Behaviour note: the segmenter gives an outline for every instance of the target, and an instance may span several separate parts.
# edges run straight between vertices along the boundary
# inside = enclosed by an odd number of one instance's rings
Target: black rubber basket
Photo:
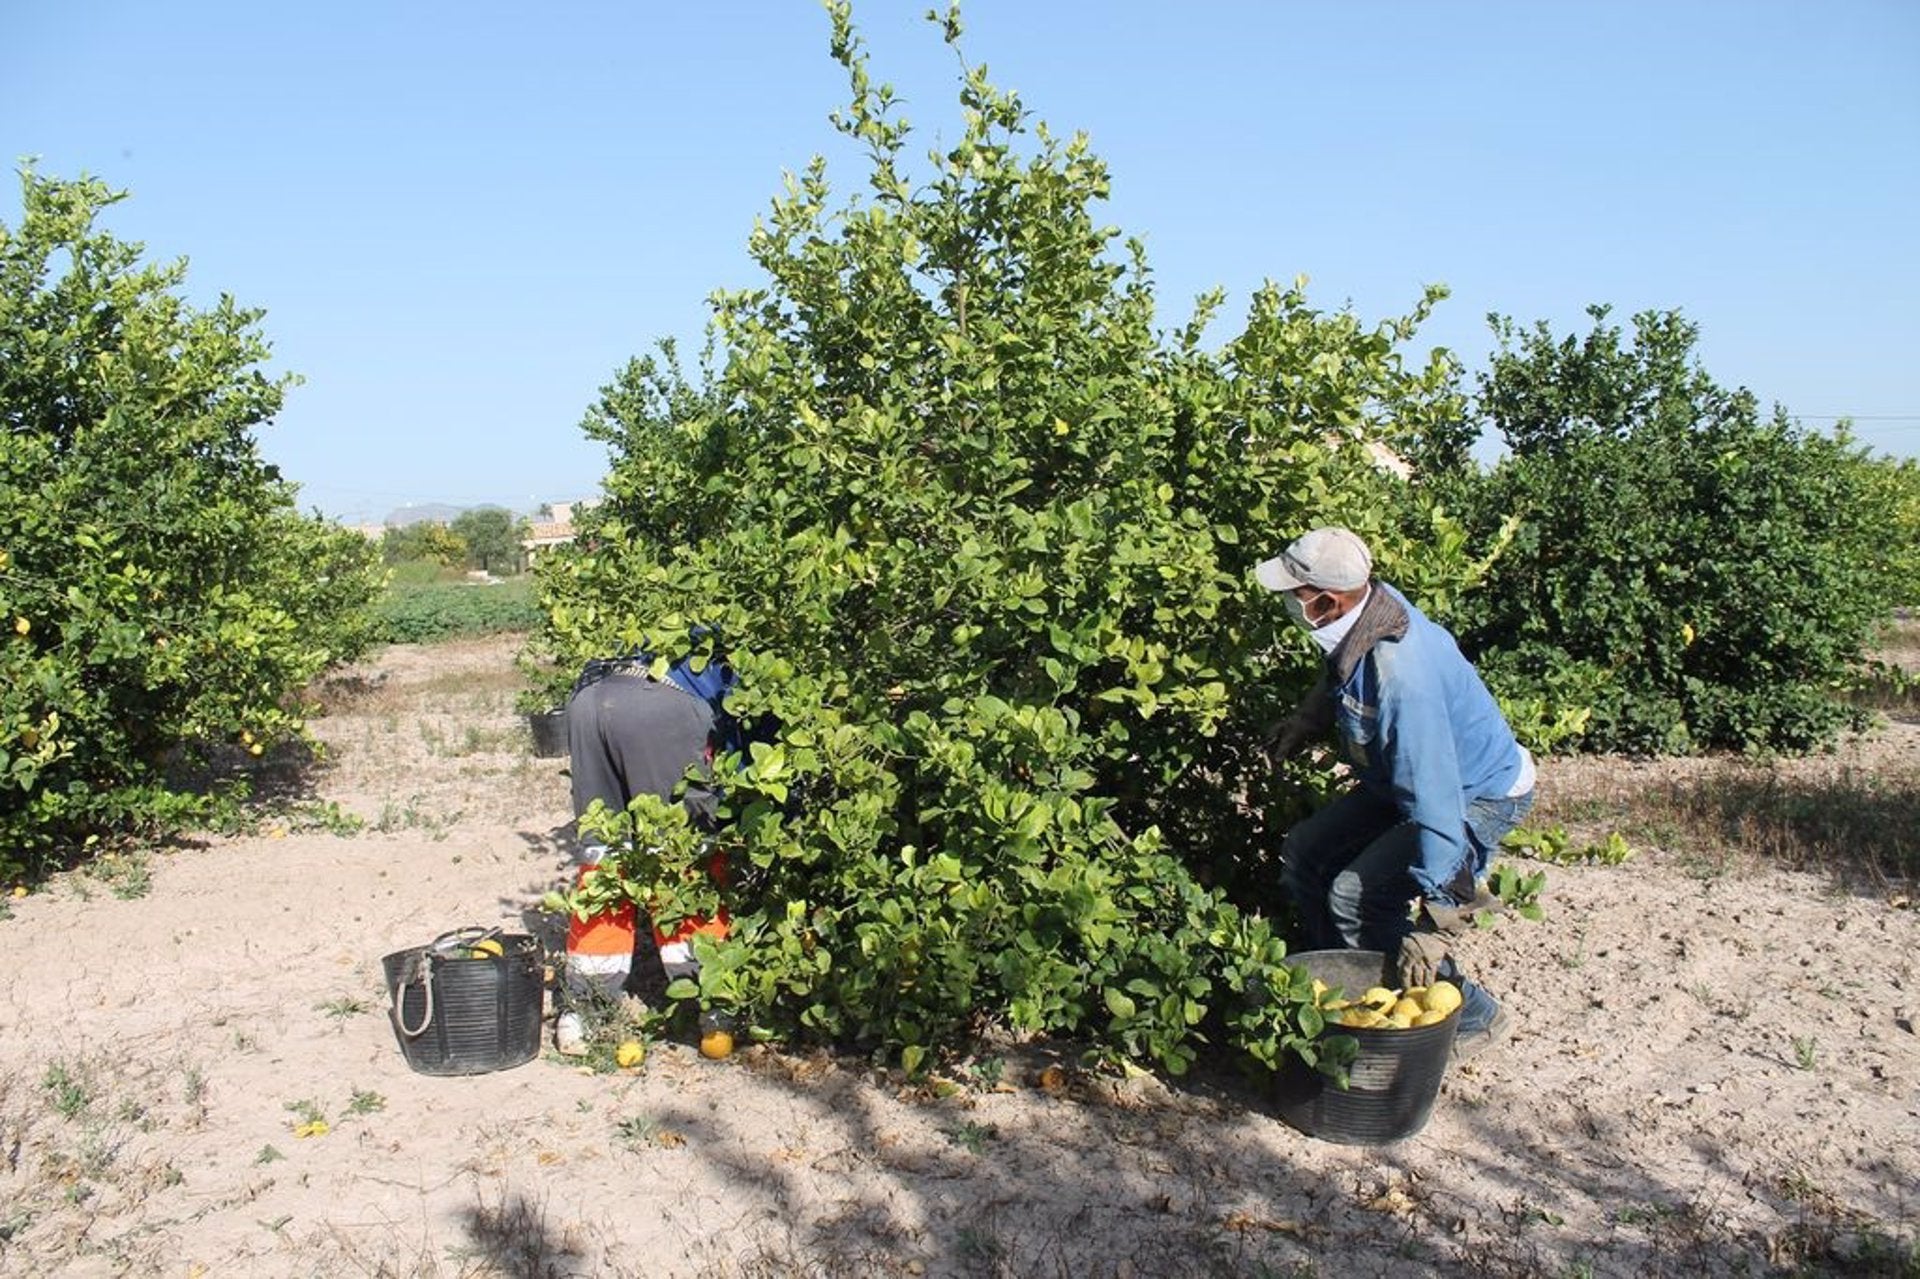
[[[533,741],[533,752],[536,757],[545,758],[566,757],[569,753],[568,724],[568,711],[563,708],[529,715],[528,719]]]
[[[389,954],[383,958],[393,1028],[407,1062],[416,1072],[432,1075],[471,1075],[520,1065],[536,1056],[540,1048],[544,999],[543,958],[537,942],[531,936],[473,927],[442,934],[430,944]]]
[[[1415,1136],[1428,1121],[1449,1061],[1460,1013],[1457,1009],[1443,1021],[1427,1027],[1380,1029],[1328,1025],[1325,1036],[1347,1036],[1357,1041],[1357,1055],[1348,1068],[1348,1085],[1344,1090],[1333,1079],[1290,1057],[1274,1077],[1274,1103],[1283,1120],[1309,1136],[1339,1144],[1382,1145]],[[1376,951],[1333,950],[1305,952],[1287,959],[1351,999],[1376,985],[1398,986],[1398,979],[1384,954]]]

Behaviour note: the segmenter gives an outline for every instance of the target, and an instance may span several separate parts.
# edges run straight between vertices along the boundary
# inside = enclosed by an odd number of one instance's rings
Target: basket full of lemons
[[[1463,995],[1450,981],[1412,988],[1397,986],[1388,956],[1378,951],[1330,950],[1300,953],[1288,961],[1308,972],[1330,1036],[1347,1035],[1357,1041],[1355,1056],[1346,1069],[1345,1084],[1295,1060],[1276,1073],[1274,1099],[1281,1118],[1308,1135],[1342,1144],[1383,1145],[1415,1135],[1429,1118],[1448,1064]]]

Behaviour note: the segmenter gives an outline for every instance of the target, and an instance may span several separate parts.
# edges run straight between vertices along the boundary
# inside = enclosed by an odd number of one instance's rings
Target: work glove
[[[1281,763],[1299,751],[1315,733],[1316,725],[1306,717],[1296,714],[1280,720],[1270,727],[1264,737],[1263,748],[1270,766],[1277,768]]]
[[[1441,967],[1450,952],[1451,939],[1472,926],[1472,910],[1426,900],[1420,903],[1415,928],[1402,941],[1397,960],[1402,986],[1428,986],[1438,979]]]

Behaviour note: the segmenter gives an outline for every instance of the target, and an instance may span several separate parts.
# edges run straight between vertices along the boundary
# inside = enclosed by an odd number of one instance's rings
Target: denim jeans
[[[1294,827],[1285,838],[1282,851],[1282,884],[1297,913],[1303,945],[1308,949],[1368,949],[1396,955],[1405,936],[1413,930],[1408,908],[1420,891],[1409,871],[1418,852],[1418,830],[1391,801],[1357,787]],[[1522,796],[1472,801],[1465,814],[1469,863],[1461,869],[1461,900],[1472,897],[1472,884],[1488,871],[1502,838],[1531,811],[1533,793]],[[1461,983],[1466,1002],[1459,1033],[1483,1029],[1498,1011],[1497,1002],[1462,977],[1449,959],[1445,975]]]

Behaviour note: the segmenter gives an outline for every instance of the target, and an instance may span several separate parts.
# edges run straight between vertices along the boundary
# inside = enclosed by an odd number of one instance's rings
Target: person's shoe
[[[564,1056],[578,1057],[587,1055],[588,1047],[584,1022],[578,1013],[568,1012],[559,1015],[555,1022],[554,1043],[556,1052]]]
[[[1451,1051],[1452,1060],[1457,1063],[1469,1061],[1504,1041],[1510,1033],[1510,1015],[1497,1005],[1493,1016],[1485,1026],[1472,1031],[1456,1034]]]

